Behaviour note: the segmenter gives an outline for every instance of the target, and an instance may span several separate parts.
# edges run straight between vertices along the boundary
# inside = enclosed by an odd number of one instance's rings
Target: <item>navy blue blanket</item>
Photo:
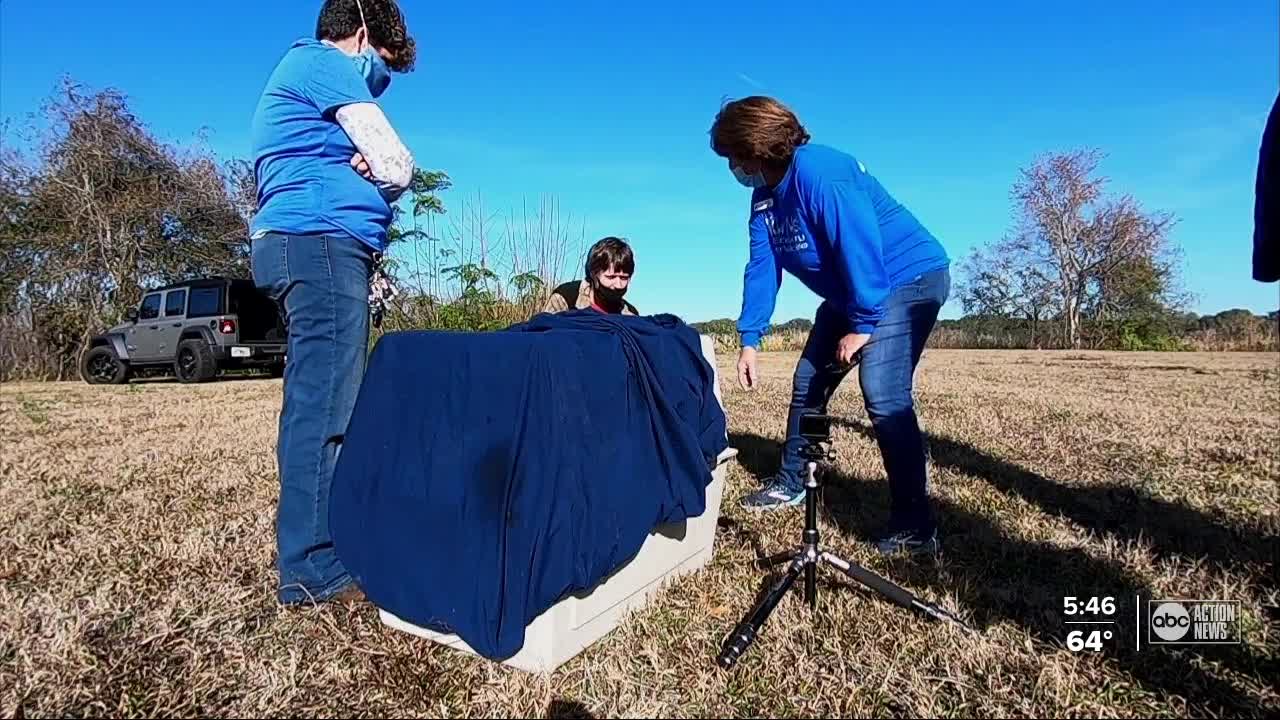
[[[727,445],[725,417],[714,395],[712,368],[703,358],[698,333],[672,316],[626,317],[581,311],[541,316],[503,331],[485,333],[411,332],[384,335],[373,352],[336,468],[329,519],[338,556],[373,603],[410,623],[459,636],[480,655],[497,660],[509,658],[523,646],[525,626],[560,599],[592,587],[633,557],[655,526],[701,515],[716,459]]]

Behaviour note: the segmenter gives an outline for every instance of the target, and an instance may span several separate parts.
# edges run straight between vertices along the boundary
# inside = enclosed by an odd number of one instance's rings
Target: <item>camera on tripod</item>
[[[800,415],[798,433],[806,442],[799,453],[807,464],[807,480],[805,484],[805,525],[800,548],[758,561],[767,568],[788,564],[787,572],[774,582],[765,594],[727,637],[716,662],[723,669],[731,669],[751,645],[775,608],[803,573],[804,577],[804,597],[811,610],[816,609],[817,591],[817,569],[820,564],[833,567],[851,579],[878,592],[902,607],[921,611],[934,618],[955,624],[969,632],[973,632],[961,620],[948,612],[917,597],[905,589],[849,560],[844,559],[822,549],[819,536],[817,498],[821,488],[817,468],[820,463],[835,461],[835,453],[830,442],[831,416],[811,412]]]
[[[814,413],[805,413],[799,417],[799,435],[810,442],[824,442],[830,439],[831,418],[829,415]]]
[[[818,413],[805,413],[800,416],[798,434],[807,442],[800,450],[801,457],[810,461],[834,460],[834,450],[830,447],[831,419],[829,415]]]

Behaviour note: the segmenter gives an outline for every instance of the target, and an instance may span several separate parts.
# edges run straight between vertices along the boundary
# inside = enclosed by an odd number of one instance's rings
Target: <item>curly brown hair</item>
[[[360,0],[360,5],[354,0],[325,0],[317,20],[316,40],[341,41],[354,35],[362,25],[361,10],[368,28],[370,45],[385,50],[393,56],[387,63],[391,69],[402,73],[412,71],[416,60],[416,43],[408,33],[405,20],[396,0]]]
[[[713,151],[721,157],[760,161],[775,165],[789,163],[796,148],[809,142],[810,136],[794,113],[782,103],[773,98],[764,96],[752,96],[725,103],[717,115],[710,131]]]

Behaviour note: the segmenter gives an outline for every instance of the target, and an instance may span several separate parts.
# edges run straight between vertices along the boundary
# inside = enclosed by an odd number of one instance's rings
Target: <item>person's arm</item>
[[[758,348],[761,336],[767,328],[775,308],[777,294],[781,284],[781,268],[777,263],[770,241],[766,220],[769,210],[754,211],[749,223],[750,256],[744,272],[743,304],[737,325],[743,347]]]
[[[548,297],[543,307],[542,312],[555,314],[564,312],[568,310],[570,305],[562,291],[563,285],[555,289]]]
[[[884,303],[890,292],[889,276],[885,266],[878,218],[870,199],[852,178],[837,181],[817,182],[812,191],[811,208],[819,226],[824,230],[836,258],[836,269],[849,292],[849,300],[844,310],[851,323],[851,332],[858,335],[871,334],[884,314]]]
[[[326,118],[333,118],[344,130],[369,168],[371,178],[389,201],[393,201],[410,185],[413,168],[412,158],[372,96],[365,82],[348,58],[338,49],[318,54],[309,68],[305,82],[301,84],[300,92]]]
[[[374,101],[343,105],[336,111],[336,119],[353,143],[369,168],[372,180],[389,200],[394,201],[408,188],[412,180],[414,161],[409,151],[403,144],[380,107]]]

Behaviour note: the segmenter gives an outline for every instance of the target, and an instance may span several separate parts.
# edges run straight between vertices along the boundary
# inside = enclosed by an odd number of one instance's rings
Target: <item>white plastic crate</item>
[[[730,447],[721,454],[706,493],[706,511],[697,517],[655,528],[635,557],[589,591],[563,599],[534,620],[527,628],[523,648],[504,664],[531,672],[551,672],[617,627],[631,611],[641,608],[669,581],[704,567],[712,558],[728,463],[738,452]],[[382,621],[390,627],[416,635],[461,651],[474,654],[473,650],[457,636],[438,633],[409,623],[384,610],[379,610]],[[712,368],[716,368],[714,344],[710,338],[702,336],[702,349]],[[723,404],[717,371],[715,376],[717,400]]]

